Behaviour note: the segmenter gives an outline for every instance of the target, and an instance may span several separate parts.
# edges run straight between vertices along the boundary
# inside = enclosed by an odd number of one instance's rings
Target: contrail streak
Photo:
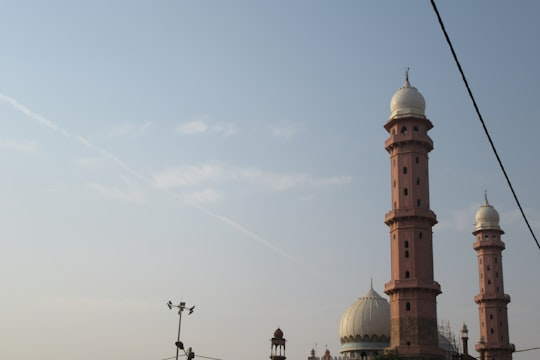
[[[0,100],[8,104],[18,111],[22,113],[40,125],[44,126],[68,138],[78,142],[84,146],[93,150],[99,153],[105,157],[111,160],[119,166],[125,171],[140,180],[145,180],[143,176],[131,168],[124,162],[109,152],[94,145],[87,139],[81,136],[73,134],[64,128],[58,125],[39,114],[34,112],[19,102],[14,98],[0,93]]]
[[[322,277],[323,275],[303,262],[266,240],[262,237],[251,231],[238,223],[227,217],[222,215],[216,214],[202,207],[191,205],[200,211],[211,217],[215,218],[224,223],[230,226],[254,240],[265,246],[284,257],[299,265],[310,272]]]
[[[25,115],[41,126],[44,126],[59,134],[84,146],[95,151],[116,164],[122,169],[135,178],[144,183],[148,184],[151,188],[163,191],[179,199],[182,199],[180,195],[169,189],[160,188],[129,166],[119,158],[106,150],[94,145],[91,141],[84,137],[71,132],[59,125],[51,121],[42,115],[35,112],[22,104],[16,99],[7,95],[0,93],[0,101],[4,102]],[[203,207],[183,202],[187,205],[198,210],[206,215],[219,221],[233,228],[259,243],[307,270],[320,276],[321,274],[298,259],[294,257],[257,234],[229,218],[225,216],[214,213]]]

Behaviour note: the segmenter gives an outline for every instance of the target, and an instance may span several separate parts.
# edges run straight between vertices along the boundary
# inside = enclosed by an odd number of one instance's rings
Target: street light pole
[[[171,301],[170,300],[167,304],[167,305],[171,310],[173,307],[178,308],[179,320],[178,330],[177,341],[175,344],[176,346],[176,360],[178,360],[180,346],[182,346],[182,350],[183,349],[183,345],[180,341],[181,322],[182,316],[182,312],[186,309],[186,305],[185,302],[181,302],[177,305],[173,305]],[[195,307],[196,306],[192,306],[192,307],[188,309],[188,315],[192,314]]]
[[[181,321],[182,315],[182,311],[184,310],[185,306],[185,302],[180,302],[179,306],[178,304],[179,312],[178,310],[179,318],[179,322],[178,331],[177,342],[181,341],[180,340]],[[176,346],[176,360],[178,360],[179,352],[179,348],[180,347]]]

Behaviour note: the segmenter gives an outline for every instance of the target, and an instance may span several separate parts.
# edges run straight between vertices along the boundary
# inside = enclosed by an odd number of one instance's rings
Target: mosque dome
[[[388,345],[390,336],[390,306],[387,300],[382,297],[371,287],[369,291],[355,302],[346,310],[341,319],[339,333],[342,346],[342,352],[360,350],[364,347],[363,343],[370,343],[372,347],[374,343],[380,343],[381,350]]]
[[[426,107],[424,98],[420,92],[416,88],[411,86],[408,79],[408,71],[407,71],[404,85],[396,91],[391,100],[390,106],[391,112],[390,118],[394,118],[395,116],[406,115],[413,115],[425,117],[425,107]]]
[[[282,339],[284,334],[283,335],[283,331],[279,328],[277,328],[274,333],[274,338],[278,339]]]
[[[484,203],[476,213],[475,218],[475,230],[479,230],[492,229],[500,230],[499,221],[499,215],[493,206],[489,204],[487,199],[487,195],[485,195]]]

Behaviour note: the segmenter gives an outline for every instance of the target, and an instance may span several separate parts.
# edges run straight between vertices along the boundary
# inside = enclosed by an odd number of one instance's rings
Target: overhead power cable
[[[438,19],[442,31],[445,37],[459,71],[475,110],[481,123],[492,149],[514,198],[516,203],[527,226],[539,250],[540,250],[540,245],[522,207],[507,173],[495,147],[479,109],[468,83],[463,70],[443,22],[434,0],[430,0],[434,11]]]

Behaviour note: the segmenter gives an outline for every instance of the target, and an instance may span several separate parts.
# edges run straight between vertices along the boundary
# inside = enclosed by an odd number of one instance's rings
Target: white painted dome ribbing
[[[500,230],[499,221],[499,215],[493,206],[488,203],[487,194],[485,194],[484,204],[480,208],[476,213],[475,218],[475,230],[479,230],[492,229]]]
[[[413,115],[425,117],[425,107],[426,107],[424,98],[420,92],[416,88],[411,86],[408,79],[408,71],[406,74],[404,86],[398,89],[393,96],[390,104],[391,114],[390,118],[403,115]]]
[[[341,319],[340,326],[339,335],[343,343],[343,339],[363,337],[365,335],[370,337],[374,335],[379,336],[386,336],[388,339],[390,335],[390,307],[388,301],[381,296],[371,288],[368,292],[354,303],[346,310]]]

